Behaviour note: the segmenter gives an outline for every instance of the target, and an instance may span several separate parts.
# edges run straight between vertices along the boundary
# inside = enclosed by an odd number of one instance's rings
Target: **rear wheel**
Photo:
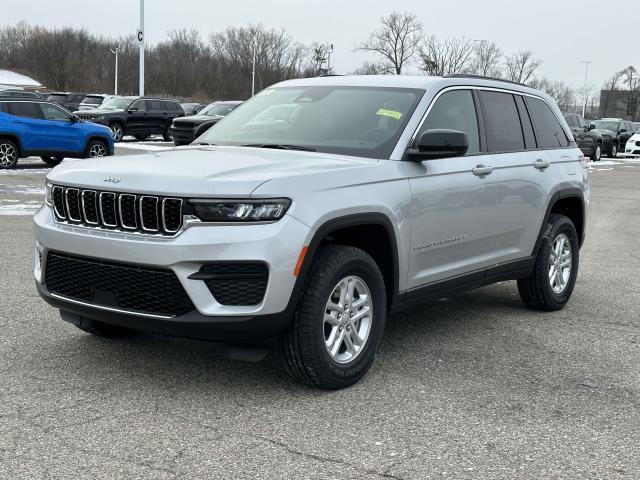
[[[281,339],[280,350],[286,368],[289,374],[299,381],[323,389],[338,389],[348,387],[361,379],[372,365],[382,338],[387,314],[385,286],[380,269],[372,257],[358,248],[334,245],[322,248],[314,261],[303,296],[297,309],[291,326]]]
[[[54,156],[41,156],[41,158],[48,166],[53,167],[57,165],[63,161],[65,157],[58,155]]]
[[[570,298],[577,278],[579,259],[579,242],[576,230],[571,220],[566,216],[553,214],[550,218],[539,248],[532,274],[527,278],[518,280],[518,291],[523,302],[529,307],[537,310],[554,311],[563,308]]]
[[[133,330],[105,323],[95,320],[83,317],[81,317],[78,323],[74,323],[78,328],[93,335],[104,337],[115,337],[128,335],[134,333]]]
[[[93,140],[88,143],[85,153],[85,158],[94,158],[103,157],[108,155],[108,151],[105,143],[99,140]]]
[[[9,140],[4,139],[0,139],[0,169],[9,169],[14,168],[18,161],[19,157],[19,153],[16,144]]]
[[[124,136],[124,129],[122,125],[118,123],[113,123],[109,125],[109,129],[111,130],[112,136],[115,142],[121,142]]]
[[[591,161],[600,161],[601,159],[602,148],[601,147],[601,143],[597,143],[590,157]]]

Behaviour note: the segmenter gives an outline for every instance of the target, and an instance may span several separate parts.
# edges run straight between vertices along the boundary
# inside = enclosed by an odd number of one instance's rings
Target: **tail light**
[[[587,168],[588,163],[588,159],[586,156],[582,155],[579,157],[579,161],[581,165],[583,168]]]

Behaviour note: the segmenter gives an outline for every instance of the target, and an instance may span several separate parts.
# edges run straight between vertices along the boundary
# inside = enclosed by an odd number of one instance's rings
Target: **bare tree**
[[[329,56],[329,47],[325,44],[317,42],[313,42],[309,47],[308,52],[308,59],[310,64],[309,69],[315,75],[319,75],[323,73],[331,73],[323,66],[328,62]]]
[[[503,75],[500,66],[503,54],[502,50],[497,45],[495,42],[480,41],[476,43],[474,51],[474,57],[469,69],[469,73],[489,77],[499,78]]]
[[[543,62],[538,59],[533,59],[533,51],[525,50],[507,56],[505,60],[506,66],[506,75],[509,80],[520,83],[527,83],[532,77],[535,72]]]
[[[575,105],[576,97],[576,93],[569,85],[562,81],[557,80],[553,81],[544,78],[536,79],[531,80],[528,84],[530,87],[543,91],[553,98],[554,100],[563,111],[568,111]]]
[[[619,89],[619,84],[623,76],[623,70],[615,72],[605,83],[603,86],[603,92],[601,92],[600,115],[602,117],[608,117],[608,111],[611,105],[612,92]]]
[[[466,71],[470,67],[472,58],[474,51],[474,44],[468,37],[451,37],[443,39],[433,36],[428,36],[420,47],[419,54],[421,62],[419,68],[428,75],[441,76],[461,73]]]
[[[364,62],[361,66],[349,73],[352,75],[382,75],[391,73],[389,67],[381,64],[376,64],[368,62]]]
[[[357,50],[372,52],[380,56],[392,66],[396,74],[400,75],[402,71],[403,66],[411,61],[417,52],[422,32],[422,24],[414,14],[406,12],[402,13],[394,12],[388,16],[380,19],[381,26],[373,32],[368,40],[360,44]]]

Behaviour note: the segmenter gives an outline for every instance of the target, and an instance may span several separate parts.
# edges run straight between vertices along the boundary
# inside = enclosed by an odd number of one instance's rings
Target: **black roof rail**
[[[471,74],[450,74],[443,77],[446,78],[466,78],[486,80],[496,81],[508,83],[526,87],[533,88],[523,83],[504,79],[486,76]]]

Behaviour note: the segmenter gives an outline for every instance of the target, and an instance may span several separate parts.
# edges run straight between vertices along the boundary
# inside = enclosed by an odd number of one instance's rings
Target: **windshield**
[[[65,94],[52,94],[47,97],[47,100],[55,102],[58,101],[63,101],[67,99],[67,95]]]
[[[198,115],[217,116],[225,116],[234,109],[238,105],[217,103],[212,103],[200,111]]]
[[[617,132],[619,127],[619,122],[613,121],[596,120],[592,122],[598,130],[599,129],[608,130],[612,131]]]
[[[304,147],[322,152],[376,158],[388,158],[414,109],[424,91],[416,89],[369,87],[321,86],[302,86],[298,87],[281,87],[266,89],[237,108],[234,114],[223,119],[193,142],[200,142],[219,145],[284,145]]]
[[[130,98],[112,98],[105,101],[100,107],[102,109],[115,110],[120,109],[124,110],[131,104],[134,99]]]

